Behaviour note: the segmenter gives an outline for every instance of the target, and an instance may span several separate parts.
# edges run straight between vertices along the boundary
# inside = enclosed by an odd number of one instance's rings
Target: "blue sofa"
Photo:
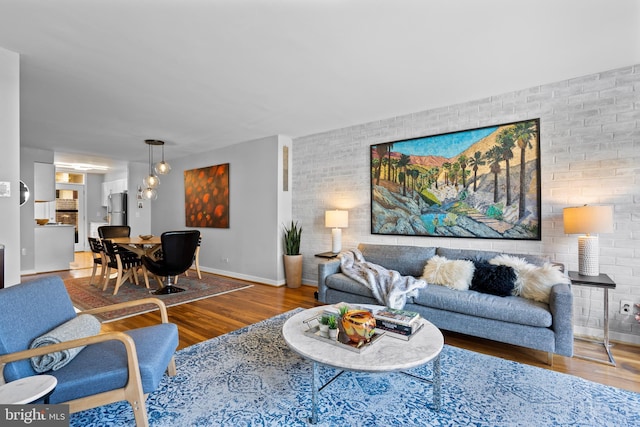
[[[417,297],[408,299],[405,308],[417,312],[441,329],[465,334],[548,352],[548,363],[552,363],[552,353],[571,357],[573,353],[573,327],[572,322],[573,296],[569,284],[557,284],[552,287],[548,304],[517,296],[500,297],[471,290],[463,291],[451,289],[443,286],[429,285],[420,291]],[[444,248],[370,244],[361,244],[357,247],[362,253],[366,261],[378,264],[390,270],[395,270],[406,276],[420,277],[427,261],[436,254],[451,260],[464,259],[488,260],[500,254],[498,252]],[[339,259],[332,259],[318,264],[318,300],[327,304],[342,302],[366,304],[379,304],[369,289],[341,273]],[[523,258],[528,262],[537,265],[543,265],[548,259],[530,255],[510,254]]]

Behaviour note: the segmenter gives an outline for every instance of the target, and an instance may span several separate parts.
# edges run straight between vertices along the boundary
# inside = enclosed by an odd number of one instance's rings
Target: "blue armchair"
[[[4,368],[0,380],[7,382],[36,374],[29,359],[36,356],[78,347],[85,346],[65,367],[45,373],[57,377],[57,387],[49,398],[51,404],[61,403],[68,404],[72,413],[114,402],[126,400],[131,404],[137,427],[148,426],[148,417],[145,405],[146,394],[155,391],[166,370],[171,377],[176,374],[174,354],[178,344],[178,332],[176,324],[168,323],[167,312],[163,302],[155,297],[107,306],[82,312],[88,314],[94,314],[141,304],[155,303],[159,308],[161,323],[155,325],[123,332],[109,332],[39,348],[29,349],[31,343],[34,339],[71,320],[77,316],[61,277],[51,276],[20,284],[0,290],[0,368]]]

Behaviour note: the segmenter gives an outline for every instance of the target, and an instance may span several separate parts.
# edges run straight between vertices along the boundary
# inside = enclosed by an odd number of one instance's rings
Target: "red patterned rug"
[[[141,287],[127,281],[120,288],[117,295],[113,295],[113,280],[105,292],[94,284],[89,284],[89,277],[70,279],[65,280],[65,285],[75,307],[80,310],[84,310],[107,305],[150,297],[156,297],[164,301],[167,307],[178,305],[231,292],[254,286],[244,281],[231,278],[207,274],[203,274],[203,279],[198,279],[192,275],[188,277],[183,276],[179,277],[178,286],[186,291],[167,295],[151,295],[158,285],[156,281],[150,279],[150,289],[145,288],[144,281],[141,280]],[[144,305],[97,315],[103,323],[154,310],[157,306],[151,305]]]

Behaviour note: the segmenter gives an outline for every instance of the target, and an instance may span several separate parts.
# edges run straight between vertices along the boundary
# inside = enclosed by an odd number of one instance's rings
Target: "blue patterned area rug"
[[[488,426],[495,427],[536,426],[640,426],[640,394],[602,385],[571,376],[445,345],[441,360],[443,384],[443,409],[436,413],[428,407],[432,397],[431,386],[397,373],[385,374],[345,373],[319,394],[319,426]],[[150,394],[146,402],[151,426],[305,426],[310,415],[310,391],[311,364],[289,350],[281,335],[282,324],[293,311],[184,349],[177,353],[178,376],[165,378],[156,392]],[[127,403],[117,403],[71,415],[71,426],[134,426],[132,410]],[[422,376],[431,376],[430,365],[413,371]],[[320,372],[328,378],[334,373],[334,369],[326,368]]]

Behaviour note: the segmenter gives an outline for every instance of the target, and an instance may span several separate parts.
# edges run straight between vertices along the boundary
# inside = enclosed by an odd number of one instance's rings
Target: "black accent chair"
[[[177,293],[185,290],[172,285],[172,277],[176,276],[183,273],[190,268],[193,262],[195,252],[198,245],[200,234],[199,230],[188,230],[186,231],[171,231],[162,233],[161,237],[162,247],[162,259],[155,260],[147,256],[142,256],[142,261],[147,270],[159,277],[167,277],[167,282],[164,287],[154,292],[155,295]]]

